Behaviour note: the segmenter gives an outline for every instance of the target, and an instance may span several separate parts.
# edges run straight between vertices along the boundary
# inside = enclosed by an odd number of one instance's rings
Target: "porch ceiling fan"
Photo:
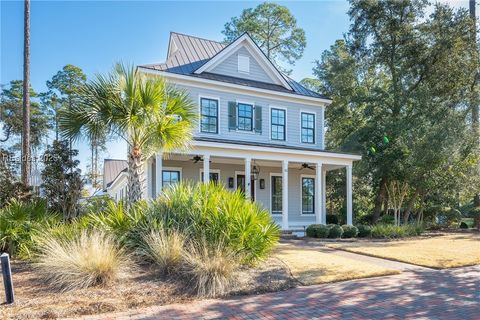
[[[202,161],[204,161],[203,157],[199,156],[200,155],[196,155],[191,159],[193,162],[194,163],[198,163],[200,161],[204,162]],[[211,163],[211,159],[209,162]]]
[[[307,163],[303,163],[300,168],[300,170],[306,169],[315,170],[315,166],[312,166]]]

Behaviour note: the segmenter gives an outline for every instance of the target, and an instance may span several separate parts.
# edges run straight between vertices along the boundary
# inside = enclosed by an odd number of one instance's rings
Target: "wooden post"
[[[10,262],[9,256],[7,253],[3,253],[0,257],[0,261],[2,270],[3,280],[5,290],[6,302],[8,304],[10,304],[14,302],[14,294],[12,278]]]

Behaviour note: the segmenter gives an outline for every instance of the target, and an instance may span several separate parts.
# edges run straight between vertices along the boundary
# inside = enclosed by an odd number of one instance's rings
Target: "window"
[[[250,72],[250,60],[248,56],[238,55],[238,70],[239,72],[248,73]]]
[[[218,133],[218,100],[203,98],[200,99],[201,107],[201,132],[210,133]]]
[[[281,109],[276,109],[272,108],[271,111],[271,139],[274,140],[285,140],[285,127],[286,119],[285,115],[286,111]]]
[[[271,213],[274,214],[281,214],[282,212],[282,177],[280,176],[272,176],[271,179]]]
[[[164,188],[169,185],[171,185],[179,182],[180,180],[180,171],[168,170],[163,170],[162,173],[162,184]]]
[[[302,143],[311,143],[311,144],[315,143],[315,115],[310,113],[301,113],[301,139]]]
[[[240,103],[238,103],[238,130],[248,131],[252,131],[253,127],[253,106],[248,104]]]
[[[217,184],[219,180],[219,173],[217,172],[210,172],[209,175],[210,178],[210,182],[215,182],[213,183]],[[201,180],[203,183],[204,179],[204,174],[205,173],[201,172]]]
[[[313,214],[314,212],[314,195],[315,191],[314,182],[314,178],[307,178],[303,177],[302,180],[302,214]]]

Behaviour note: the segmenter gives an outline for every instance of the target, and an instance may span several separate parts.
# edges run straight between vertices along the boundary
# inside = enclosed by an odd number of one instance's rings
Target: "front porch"
[[[269,211],[276,222],[285,230],[302,228],[314,223],[326,224],[326,216],[325,193],[326,187],[326,173],[331,170],[346,170],[346,192],[347,224],[352,224],[353,219],[352,206],[352,165],[354,160],[359,160],[360,156],[317,151],[280,148],[274,148],[195,141],[194,146],[188,153],[177,153],[166,155],[160,153],[148,160],[146,169],[147,177],[147,187],[145,191],[145,197],[149,199],[155,198],[166,185],[183,180],[197,182],[201,181],[206,182],[213,180],[224,185],[231,190],[241,189],[247,197],[257,202]]]

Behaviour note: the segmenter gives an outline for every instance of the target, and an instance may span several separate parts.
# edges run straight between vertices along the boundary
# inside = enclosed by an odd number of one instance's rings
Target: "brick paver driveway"
[[[241,297],[219,300],[208,300],[193,302],[189,304],[179,304],[142,309],[126,313],[118,313],[89,319],[255,319],[449,319],[480,319],[480,266],[444,270],[424,270],[405,272],[399,275],[296,288],[286,291],[261,295]]]

